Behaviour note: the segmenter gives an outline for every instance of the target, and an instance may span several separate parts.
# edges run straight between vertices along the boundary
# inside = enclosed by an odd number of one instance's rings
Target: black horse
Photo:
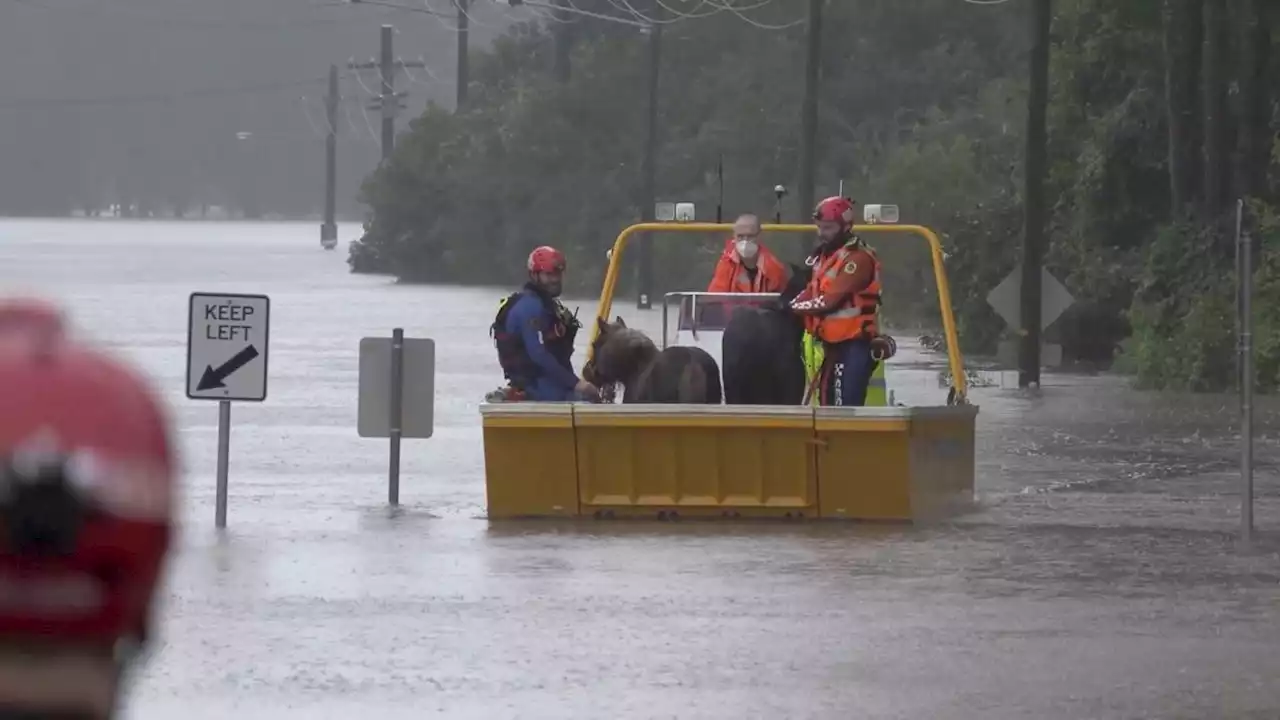
[[[592,359],[582,370],[585,379],[603,389],[606,385],[621,384],[624,388],[623,403],[706,404],[721,404],[723,397],[719,368],[712,356],[700,348],[676,346],[659,351],[653,341],[640,331],[627,327],[620,316],[613,324],[597,319],[598,333],[592,347]]]
[[[722,338],[723,383],[726,404],[801,405],[807,387],[803,360],[803,321],[787,309],[787,305],[802,292],[809,280],[809,268],[791,264],[791,277],[778,299],[753,307],[741,307],[735,310],[725,328]]]

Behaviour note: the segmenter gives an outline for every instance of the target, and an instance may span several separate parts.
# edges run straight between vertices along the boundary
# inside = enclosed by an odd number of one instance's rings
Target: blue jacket
[[[526,289],[517,300],[507,315],[504,331],[519,336],[529,360],[540,370],[537,377],[526,390],[527,399],[537,401],[573,401],[574,388],[580,380],[572,370],[566,353],[564,364],[547,348],[548,344],[556,345],[555,329],[560,323],[554,312],[548,308],[537,294]]]

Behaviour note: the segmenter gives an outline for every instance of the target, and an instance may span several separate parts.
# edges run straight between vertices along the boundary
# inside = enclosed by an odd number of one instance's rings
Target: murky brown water
[[[171,398],[188,468],[183,547],[172,566],[161,645],[135,688],[131,717],[140,718],[488,718],[994,718],[1275,717],[1280,715],[1280,544],[1278,405],[1267,398],[1258,409],[1258,519],[1263,539],[1247,554],[1234,546],[1238,449],[1233,398],[1136,394],[1121,379],[1048,377],[1040,394],[978,387],[980,512],[947,526],[921,529],[820,525],[669,523],[489,524],[483,520],[484,492],[477,401],[498,379],[486,327],[502,289],[408,288],[347,273],[342,254],[320,251],[313,225],[1,221],[0,291],[32,288],[67,302],[81,328],[146,365]],[[268,403],[235,406],[229,532],[221,538],[212,530],[216,407],[183,398],[186,296],[193,290],[263,292],[272,297],[271,389]],[[438,341],[437,428],[432,440],[406,442],[401,513],[385,510],[386,445],[355,436],[356,345],[364,335],[386,335],[395,325]],[[938,402],[937,359],[907,347],[888,377],[900,402]],[[626,319],[657,332],[660,316],[632,313]]]

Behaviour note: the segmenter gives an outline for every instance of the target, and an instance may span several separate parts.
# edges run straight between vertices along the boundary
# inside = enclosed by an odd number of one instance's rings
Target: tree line
[[[1280,379],[1280,214],[1280,141],[1280,53],[1273,51],[1278,9],[1265,0],[1053,0],[1047,119],[1048,268],[1068,286],[1079,302],[1046,335],[1078,359],[1108,363],[1114,356],[1146,386],[1213,390],[1234,384],[1234,216],[1237,197],[1247,200],[1246,227],[1257,239],[1258,381],[1270,388]],[[643,217],[642,168],[646,117],[647,41],[631,27],[586,20],[517,26],[473,59],[469,105],[455,112],[431,106],[400,139],[395,155],[367,178],[360,197],[370,210],[364,238],[350,247],[353,271],[390,273],[405,281],[513,283],[523,278],[522,259],[535,244],[552,243],[568,252],[578,292],[598,289],[607,249],[619,229]],[[962,344],[970,351],[988,352],[1009,330],[984,299],[1020,260],[1030,41],[1028,2],[978,5],[950,0],[828,2],[823,15],[816,194],[833,194],[840,183],[858,201],[898,203],[905,221],[932,226],[943,235]],[[719,15],[663,25],[657,190],[662,199],[696,201],[700,219],[712,219],[721,194],[716,169],[722,165],[724,216],[748,210],[773,215],[775,185],[797,186],[806,33],[802,24],[775,30],[805,12],[804,0],[779,0],[748,19]],[[922,243],[876,242],[886,262],[887,314],[900,323],[937,317]],[[653,245],[659,290],[704,287],[723,237],[690,242],[660,236]],[[800,257],[799,241],[770,238],[785,256]],[[803,221],[801,209],[786,203],[784,220]]]

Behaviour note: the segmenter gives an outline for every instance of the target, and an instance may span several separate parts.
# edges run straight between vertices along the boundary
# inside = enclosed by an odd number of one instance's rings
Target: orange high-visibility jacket
[[[780,292],[784,289],[788,279],[789,270],[777,257],[762,244],[758,244],[757,270],[753,279],[734,248],[735,240],[731,238],[726,241],[725,250],[718,262],[707,292],[750,293],[771,293]]]
[[[841,275],[854,276],[858,269],[858,260],[869,261],[871,272],[870,283],[844,300],[840,308],[824,315],[810,315],[805,317],[806,330],[826,343],[838,343],[861,338],[874,338],[878,333],[877,315],[881,299],[880,262],[873,252],[856,238],[822,259],[814,265],[812,277],[804,295],[811,299],[830,294]]]

